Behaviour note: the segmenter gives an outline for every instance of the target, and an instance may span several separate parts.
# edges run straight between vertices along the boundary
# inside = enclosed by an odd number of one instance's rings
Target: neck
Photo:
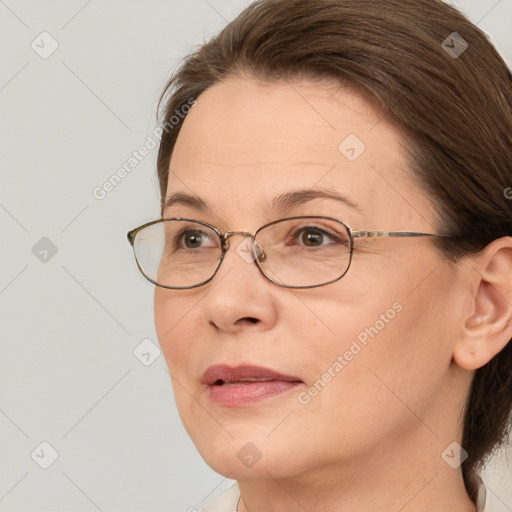
[[[351,461],[320,467],[292,477],[277,478],[267,471],[268,478],[244,479],[237,480],[242,495],[237,508],[241,512],[350,512],[430,512],[434,510],[438,512],[476,512],[476,507],[467,494],[460,469],[453,469],[441,458],[441,454],[450,443],[450,437],[437,438],[422,425],[408,440],[400,436],[387,446],[372,447],[371,451],[357,461]]]

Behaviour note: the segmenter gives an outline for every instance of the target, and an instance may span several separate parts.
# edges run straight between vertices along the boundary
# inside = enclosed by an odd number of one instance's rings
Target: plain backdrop
[[[98,200],[93,193],[144,144],[155,127],[156,100],[167,78],[183,56],[221,28],[250,2],[243,0],[58,0],[0,0],[0,136],[1,144],[0,217],[0,431],[0,511],[38,511],[185,511],[200,507],[232,483],[205,465],[180,423],[163,357],[159,353],[152,316],[153,287],[137,272],[125,232],[159,216],[157,182],[155,176],[156,149],[138,163],[120,183]],[[508,62],[512,64],[512,0],[459,0],[456,4],[491,37]],[[485,475],[491,512],[512,511],[512,470],[501,453]]]

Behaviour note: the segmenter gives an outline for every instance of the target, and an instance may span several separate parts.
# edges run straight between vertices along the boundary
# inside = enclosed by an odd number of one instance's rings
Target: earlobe
[[[498,351],[494,352],[491,348],[491,345],[488,340],[490,332],[489,321],[490,317],[475,313],[467,319],[464,328],[463,337],[457,343],[454,350],[454,361],[461,367],[468,370],[475,370],[483,366],[492,359]]]
[[[465,369],[475,370],[485,365],[498,353],[505,347],[512,337],[512,237],[503,237],[492,242],[482,251],[472,267],[468,269],[470,279],[475,279],[476,292],[471,298],[471,312],[464,321],[460,334],[454,347],[453,357],[456,364]]]

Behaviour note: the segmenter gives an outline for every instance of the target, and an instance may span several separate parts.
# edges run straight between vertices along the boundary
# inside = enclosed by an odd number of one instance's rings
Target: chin
[[[269,474],[276,478],[281,478],[291,476],[300,472],[300,462],[296,457],[297,453],[292,447],[283,445],[275,446],[262,438],[260,442],[255,436],[233,437],[228,440],[216,440],[211,438],[197,442],[193,440],[200,454],[207,464],[216,472],[230,479],[255,478],[268,478]],[[290,453],[294,453],[294,457],[290,457]]]

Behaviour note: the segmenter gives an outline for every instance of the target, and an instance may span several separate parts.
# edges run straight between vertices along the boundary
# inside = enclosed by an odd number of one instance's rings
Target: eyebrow
[[[347,197],[339,193],[328,189],[317,188],[313,189],[303,189],[289,192],[279,195],[271,200],[269,206],[272,211],[285,211],[304,204],[315,199],[330,199],[339,202],[352,209],[357,213],[362,214],[361,208],[355,203]],[[184,193],[179,192],[173,193],[166,197],[164,204],[164,210],[172,206],[179,205],[189,207],[204,212],[210,209],[206,202],[199,197]]]

